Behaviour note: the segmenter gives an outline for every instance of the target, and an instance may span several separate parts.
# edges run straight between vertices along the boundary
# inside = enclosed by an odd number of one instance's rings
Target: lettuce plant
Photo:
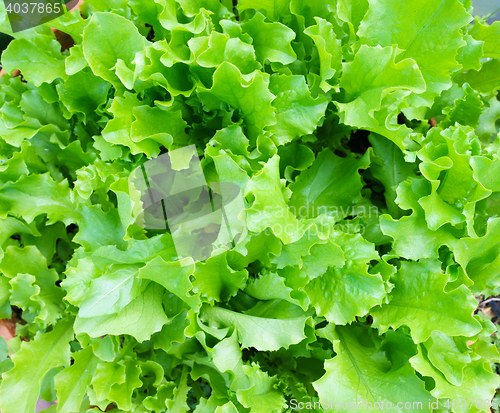
[[[471,0],[239,0],[89,0],[82,7],[35,28],[13,33],[3,8],[0,30],[15,37],[1,57],[5,75],[0,78],[0,318],[16,321],[16,337],[0,344],[0,410],[4,413],[33,413],[39,397],[56,403],[46,412],[176,412],[259,413],[293,411],[349,411],[354,409],[488,412],[499,380],[494,371],[500,356],[492,342],[493,323],[475,312],[478,297],[500,294],[500,139],[498,134],[500,73],[500,22],[490,25],[471,17]],[[199,262],[178,256],[171,232],[142,226],[143,200],[129,178],[132,172],[161,155],[195,144],[206,181],[236,184],[244,197],[246,239]],[[72,36],[74,46],[62,49],[50,27]]]

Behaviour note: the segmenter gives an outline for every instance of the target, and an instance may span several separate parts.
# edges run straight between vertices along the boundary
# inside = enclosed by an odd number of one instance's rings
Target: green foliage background
[[[227,0],[88,0],[81,15],[76,10],[42,26],[15,34],[1,61],[7,74],[18,68],[23,77],[0,77],[0,319],[18,319],[16,339],[0,343],[0,408],[3,413],[32,413],[38,397],[59,402],[46,412],[265,412],[291,411],[293,400],[305,403],[303,411],[321,411],[314,402],[348,403],[358,399],[380,403],[421,402],[423,411],[432,410],[429,403],[439,399],[441,411],[455,398],[460,412],[487,411],[499,380],[493,370],[500,357],[491,337],[496,327],[475,313],[477,295],[500,294],[500,140],[498,135],[500,72],[500,22],[490,26],[473,17],[469,0],[332,0],[308,3],[298,0],[241,0],[236,7]],[[234,182],[244,192],[249,235],[242,245],[200,263],[181,266],[169,233],[146,232],[137,222],[141,208],[140,195],[127,183],[130,172],[158,154],[195,143],[208,182]],[[50,26],[70,34],[76,45],[62,52]],[[1,31],[11,35],[5,12],[1,11]]]

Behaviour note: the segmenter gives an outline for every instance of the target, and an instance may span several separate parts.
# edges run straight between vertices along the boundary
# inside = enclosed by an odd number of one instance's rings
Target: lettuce
[[[1,4],[0,30],[15,37],[1,57],[5,74],[0,79],[0,318],[17,320],[16,335],[0,353],[0,410],[4,413],[33,413],[39,397],[58,402],[46,412],[220,412],[348,411],[354,409],[487,412],[500,380],[495,373],[500,356],[494,343],[492,321],[475,312],[478,296],[500,295],[500,101],[500,24],[471,18],[470,1],[330,0],[318,3],[293,0],[131,0],[91,1],[43,25],[13,33]],[[223,226],[210,221],[201,229],[180,219],[198,212],[196,179],[205,184],[210,208],[230,202]],[[215,249],[202,260],[179,253],[177,232],[194,249],[196,235],[211,239]],[[68,50],[62,50],[50,26],[70,35],[75,44]],[[165,220],[156,195],[164,196],[178,221]],[[191,152],[176,149],[193,148],[199,174],[191,171]],[[219,183],[228,183],[233,193],[226,199]],[[171,176],[162,169],[161,159],[170,159]],[[150,186],[148,173],[162,181]]]

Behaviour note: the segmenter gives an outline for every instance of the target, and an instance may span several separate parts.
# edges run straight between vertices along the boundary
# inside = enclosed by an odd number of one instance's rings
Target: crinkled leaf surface
[[[400,51],[397,56],[397,61],[401,62],[405,59],[413,59],[419,67],[425,81],[426,91],[414,91],[417,95],[412,96],[411,103],[420,106],[430,106],[433,99],[443,91],[451,86],[450,74],[459,67],[455,58],[458,49],[465,44],[461,34],[460,29],[471,21],[470,17],[459,0],[449,0],[435,1],[429,0],[414,2],[410,0],[399,2],[392,0],[371,0],[368,12],[361,23],[358,34],[364,44],[386,46],[397,45]]]
[[[392,370],[389,361],[379,354],[375,346],[364,346],[360,341],[362,332],[353,327],[336,327],[332,334],[336,356],[326,361],[325,366],[326,373],[318,380],[313,383],[321,401],[325,404],[339,402],[344,403],[348,406],[362,399],[364,403],[385,403],[391,403],[396,410],[405,411],[403,407],[397,407],[399,402],[408,402],[413,406],[419,406],[424,411],[430,411],[428,403],[432,396],[425,390],[423,382],[418,379],[414,371],[408,363],[396,370]],[[342,408],[343,412],[350,408]]]
[[[34,341],[22,345],[20,350],[13,357],[14,368],[6,373],[0,387],[0,402],[5,413],[16,412],[28,413],[34,411],[39,395],[43,379],[52,369],[69,363],[70,351],[69,343],[73,338],[72,320],[64,319],[55,325],[52,332],[38,334]],[[37,362],[37,369],[32,371],[32,362]]]
[[[389,327],[397,328],[404,324],[410,327],[412,337],[416,343],[426,341],[434,330],[453,336],[462,334],[472,336],[480,331],[481,327],[477,320],[471,315],[476,305],[465,285],[448,293],[444,289],[447,282],[447,275],[442,273],[438,262],[431,260],[422,260],[418,262],[403,262],[399,271],[394,275],[393,279],[395,286],[390,294],[389,303],[376,308],[371,312],[374,318],[374,325],[384,331]],[[423,287],[428,294],[422,295],[417,292]],[[458,299],[463,304],[457,309],[455,304]]]
[[[494,365],[500,362],[494,324],[480,311],[475,298],[500,295],[500,179],[499,26],[471,16],[472,0],[324,0],[255,0],[89,0],[78,9],[29,30],[12,33],[4,3],[0,3],[0,31],[14,37],[1,57],[5,73],[0,77],[0,322],[17,337],[0,341],[0,411],[8,413],[32,413],[39,397],[57,402],[47,412],[77,413],[86,411],[208,413],[380,410],[428,411],[451,400],[452,411],[486,413],[499,382]],[[191,157],[214,195],[218,183],[231,183],[238,201],[219,209],[219,197],[210,196],[211,219],[221,212],[227,225],[204,224],[194,190],[185,204],[181,174],[190,174]],[[200,262],[179,250],[178,239],[165,206],[182,214],[185,246],[198,235],[214,241],[212,254]],[[156,202],[147,209],[161,221],[161,229],[153,228],[143,209],[152,195]],[[478,403],[453,409],[453,399],[480,399]],[[136,186],[131,172],[142,174],[148,190]],[[171,196],[156,200],[156,187],[168,188]],[[237,233],[240,238],[229,249],[220,243]],[[172,159],[169,171],[160,168],[165,155]]]

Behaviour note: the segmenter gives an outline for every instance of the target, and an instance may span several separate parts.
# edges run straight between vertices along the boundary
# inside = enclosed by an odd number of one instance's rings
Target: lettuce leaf
[[[89,0],[76,9],[30,30],[12,33],[4,4],[0,2],[0,31],[14,38],[1,56],[4,73],[0,78],[0,319],[16,336],[0,343],[0,411],[8,413],[33,413],[39,398],[56,403],[46,412],[141,412],[249,413],[359,409],[488,412],[500,381],[496,372],[500,360],[492,321],[477,310],[477,298],[500,295],[500,104],[499,99],[500,25],[472,17],[471,0],[329,0],[317,3],[292,0]],[[209,240],[203,260],[197,258],[197,239]],[[454,407],[453,399],[475,399],[477,403]],[[190,252],[176,248],[180,233]]]

